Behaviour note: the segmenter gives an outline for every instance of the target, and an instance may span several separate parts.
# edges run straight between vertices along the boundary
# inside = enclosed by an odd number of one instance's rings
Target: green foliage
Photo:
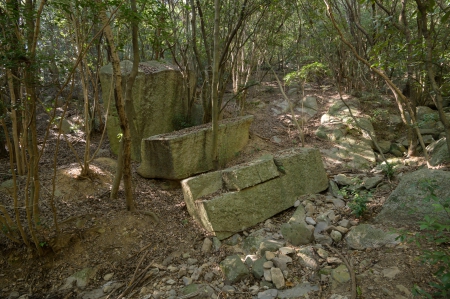
[[[391,163],[384,163],[382,164],[381,165],[381,169],[388,179],[392,179],[395,173],[394,168],[395,164]]]
[[[382,121],[387,118],[387,117],[389,113],[387,109],[377,108],[376,109],[375,108],[371,114],[370,119],[370,121],[373,122],[378,121]]]
[[[433,292],[429,293],[416,285],[414,286],[413,293],[422,297],[429,298],[449,298],[450,294],[450,251],[448,245],[450,242],[450,198],[441,199],[435,193],[437,182],[425,179],[420,182],[420,187],[427,191],[428,195],[422,200],[433,205],[435,214],[426,215],[423,220],[419,222],[421,233],[406,239],[406,234],[402,234],[399,238],[411,242],[415,242],[418,246],[422,246],[426,243],[435,245],[432,250],[424,249],[421,258],[422,262],[435,265],[437,270],[433,273],[438,282],[430,282],[429,285],[433,288]],[[443,220],[442,215],[446,215]]]
[[[352,211],[355,216],[359,217],[363,216],[367,209],[367,204],[372,196],[373,195],[369,192],[358,190],[357,186],[361,184],[361,180],[358,178],[353,178],[353,186],[346,186],[340,189],[339,193],[343,198],[347,199],[351,199],[348,205]]]
[[[330,73],[328,67],[323,64],[319,62],[316,62],[303,66],[299,71],[295,71],[287,74],[284,78],[287,85],[289,85],[300,82],[316,82],[316,84],[320,86],[323,81]]]
[[[372,196],[370,192],[366,193],[367,192],[358,192],[354,191],[353,193],[352,191],[353,199],[349,204],[350,209],[351,208],[352,212],[355,216],[360,217],[364,215],[367,210],[367,204]]]

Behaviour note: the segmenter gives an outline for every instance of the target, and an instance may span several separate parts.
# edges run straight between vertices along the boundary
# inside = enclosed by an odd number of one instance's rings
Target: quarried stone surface
[[[320,192],[328,188],[328,181],[319,151],[311,148],[297,148],[278,152],[270,163],[265,160],[259,162],[251,163],[232,168],[235,177],[241,177],[250,187],[244,188],[237,191],[232,184],[231,189],[227,189],[226,178],[223,174],[229,172],[229,169],[208,174],[199,175],[182,181],[184,197],[189,213],[209,231],[214,232],[219,239],[224,239],[236,233],[267,219],[280,212],[293,206],[298,196],[307,194]],[[250,169],[260,167],[261,163],[271,170],[275,164],[278,171],[278,176],[268,175],[264,181],[262,176],[254,176],[258,171]],[[222,183],[220,182],[218,173],[222,173]],[[211,193],[206,195],[207,191]]]
[[[131,104],[127,110],[131,132],[132,144],[132,159],[136,161],[141,161],[141,154],[140,150],[142,137],[144,138],[163,133],[171,132],[175,130],[177,125],[176,121],[180,119],[185,119],[188,111],[187,106],[187,101],[183,95],[183,81],[182,74],[176,66],[170,64],[153,61],[139,63],[138,74],[133,85]],[[111,90],[113,73],[113,69],[111,64],[100,68],[100,77],[104,107],[109,107],[107,123],[107,131],[112,152],[118,153],[120,141],[117,135],[121,133],[120,124],[116,108],[113,91]],[[121,61],[121,71],[123,78],[123,89],[125,93],[126,79],[132,70],[132,61]]]
[[[166,134],[156,135],[142,140],[141,151],[141,163],[137,171],[142,176],[148,178],[156,178],[178,180],[184,179],[196,174],[209,171],[213,169],[212,147],[212,129],[210,125],[203,125]],[[219,122],[218,135],[218,146],[219,164],[223,165],[236,155],[248,142],[249,134],[249,128],[253,120],[253,116],[247,116],[224,120]]]

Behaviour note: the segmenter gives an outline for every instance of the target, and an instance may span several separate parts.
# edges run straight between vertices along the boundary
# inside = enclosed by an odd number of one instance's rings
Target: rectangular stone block
[[[210,180],[204,175],[193,177],[182,181],[184,197],[190,214],[209,231],[214,233],[219,239],[223,239],[269,218],[276,214],[293,206],[298,197],[302,195],[318,193],[328,188],[328,180],[318,149],[295,148],[279,152],[272,161],[276,165],[278,173],[275,177],[273,166],[268,166],[272,169],[262,177],[269,179],[258,179],[256,175],[262,165],[270,165],[267,158],[220,171],[223,183],[222,193],[215,194],[219,189],[220,185],[218,171],[210,174],[215,178]],[[244,183],[228,183],[224,181],[230,178],[241,178]],[[227,190],[227,183],[231,186],[232,191]],[[206,187],[200,187],[203,183]],[[210,183],[215,187],[209,187]]]
[[[186,205],[189,213],[197,220],[199,221],[199,216],[197,215],[197,211],[195,207],[195,203],[196,199],[200,198],[207,195],[215,193],[223,188],[222,171],[216,171],[212,172],[203,174],[183,180],[181,183]]]
[[[223,179],[226,189],[230,191],[238,191],[255,185],[264,182],[268,180],[279,176],[279,173],[271,155],[268,155],[257,160],[250,162],[246,164],[240,165],[233,167],[227,169],[222,172]]]
[[[195,174],[209,171],[213,169],[212,148],[212,129],[210,125],[201,125],[203,126],[193,127],[171,133],[158,135],[143,139],[141,147],[141,163],[137,170],[140,175],[147,178],[157,178],[179,180],[187,178]],[[248,142],[249,128],[253,120],[253,116],[249,116],[227,119],[219,122],[218,135],[218,146],[219,164],[224,165],[233,158]]]

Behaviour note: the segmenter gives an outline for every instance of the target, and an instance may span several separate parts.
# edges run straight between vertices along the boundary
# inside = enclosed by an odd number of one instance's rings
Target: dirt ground
[[[233,254],[233,248],[224,246],[219,251],[210,253],[206,256],[200,251],[204,238],[210,235],[194,221],[187,211],[179,182],[145,179],[136,174],[137,163],[133,165],[133,178],[135,189],[136,212],[127,212],[122,188],[118,200],[109,200],[109,192],[114,172],[114,155],[110,154],[107,139],[100,144],[101,135],[97,133],[92,139],[91,154],[100,146],[101,157],[93,161],[91,166],[92,174],[89,178],[78,178],[79,168],[73,150],[82,158],[85,144],[83,131],[76,131],[68,136],[71,147],[62,138],[56,156],[57,174],[54,182],[54,161],[57,134],[56,130],[51,130],[49,140],[40,162],[41,170],[42,195],[40,208],[42,217],[38,232],[45,254],[38,257],[35,251],[24,246],[18,246],[0,235],[0,298],[7,298],[14,290],[21,294],[30,294],[29,298],[76,298],[78,292],[62,293],[57,290],[71,274],[87,267],[92,267],[96,271],[90,287],[100,286],[106,273],[114,273],[114,280],[128,286],[135,275],[151,264],[160,266],[169,256],[176,260],[186,253],[202,261],[209,261],[214,269],[228,255]],[[432,275],[433,267],[420,262],[421,251],[413,244],[405,244],[391,248],[384,247],[376,250],[352,251],[344,247],[335,249],[354,263],[353,267],[356,274],[359,298],[401,298],[393,294],[400,294],[397,286],[401,285],[411,290],[415,283],[427,289],[427,284],[434,279]],[[272,104],[282,98],[274,83],[270,82],[256,88],[250,93],[247,103],[247,113],[255,115],[255,119],[250,129],[250,140],[247,146],[229,165],[239,164],[253,159],[261,155],[300,145],[299,134],[287,118],[274,115],[271,110]],[[307,147],[330,148],[332,144],[315,137],[314,132],[320,123],[320,117],[327,108],[329,98],[339,98],[332,88],[326,90],[310,88],[306,93],[317,97],[321,111],[304,126]],[[353,220],[370,223],[397,182],[396,178],[390,182],[385,180],[390,188],[376,191],[365,219],[356,219],[347,209],[340,210],[341,215]],[[299,281],[319,282],[322,290],[310,294],[308,298],[329,298],[330,290],[327,282],[320,282],[317,275],[300,267],[293,270]],[[344,172],[358,173],[359,170],[342,169],[324,157],[329,177]],[[50,201],[54,183],[56,191],[55,204],[60,233],[56,236]],[[372,274],[396,265],[402,273],[392,279]],[[293,208],[272,217],[271,222],[276,227],[287,221],[293,212]],[[9,160],[0,160],[0,182],[10,179]],[[0,204],[5,205],[9,213],[13,216],[12,197],[0,192]],[[231,295],[219,292],[219,298],[252,298],[249,292]],[[146,285],[152,287],[157,281],[149,281],[135,287],[134,294],[127,297],[138,298],[139,289]],[[416,170],[424,161],[417,158],[415,166],[404,168],[403,173]],[[43,131],[48,117],[43,113],[37,117],[41,120],[39,129]],[[18,187],[22,196],[27,178],[20,178]],[[19,217],[25,220],[25,210],[21,207]],[[265,227],[263,223],[246,231]],[[273,142],[273,136],[278,136],[281,141]],[[77,115],[80,111],[72,110],[71,115]],[[296,279],[288,283],[293,285]],[[394,105],[388,109],[396,109]],[[251,285],[255,281],[247,281]]]

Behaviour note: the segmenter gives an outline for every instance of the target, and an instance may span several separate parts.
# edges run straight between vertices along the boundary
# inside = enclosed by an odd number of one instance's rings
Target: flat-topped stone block
[[[268,180],[279,176],[279,173],[271,155],[267,155],[259,159],[245,164],[232,167],[222,171],[222,178],[226,189],[230,191],[238,191],[255,185],[264,182]]]
[[[207,124],[170,133],[152,136],[142,140],[141,149],[141,164],[137,170],[140,175],[147,178],[157,178],[177,180],[181,180],[196,174],[209,171],[213,169],[212,149],[212,129],[210,124]],[[253,115],[224,120],[219,122],[218,135],[218,146],[219,164],[224,165],[234,157],[247,144],[249,136],[249,128],[253,120]]]
[[[328,188],[328,180],[319,151],[312,148],[297,148],[282,151],[274,155],[273,159],[266,157],[253,162],[218,171],[189,178],[182,181],[183,194],[189,213],[209,231],[214,233],[219,239],[223,239],[269,218],[276,214],[293,206],[298,197],[302,195],[318,193]],[[267,169],[264,173],[262,170],[264,164]],[[240,180],[237,184],[235,179]]]

